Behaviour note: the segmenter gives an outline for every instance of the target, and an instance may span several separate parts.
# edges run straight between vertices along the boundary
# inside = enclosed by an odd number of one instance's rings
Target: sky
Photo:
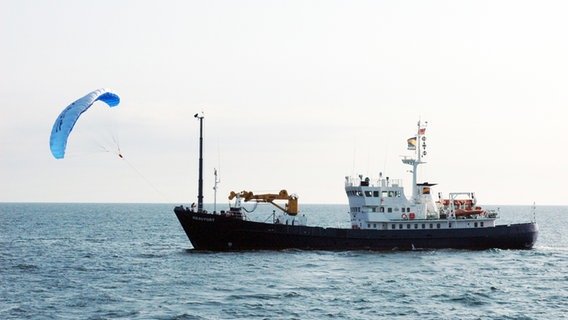
[[[1,0],[0,9],[0,202],[128,202],[189,204],[196,201],[199,123],[192,115],[204,114],[204,202],[213,203],[214,168],[219,169],[218,203],[225,204],[230,191],[248,190],[257,193],[270,193],[285,189],[298,195],[301,203],[346,204],[344,177],[362,174],[376,179],[381,174],[405,181],[406,195],[410,197],[412,177],[400,157],[409,154],[405,141],[415,133],[417,120],[427,121],[427,163],[420,167],[419,180],[438,184],[434,192],[474,191],[481,204],[508,205],[568,205],[565,189],[568,173],[563,162],[567,157],[565,126],[568,102],[568,1],[327,1],[133,1],[53,1]],[[65,159],[55,160],[49,150],[49,136],[56,117],[68,104],[98,88],[110,88],[121,97],[120,105],[112,109],[97,103],[80,118],[70,138]],[[117,145],[124,159],[117,157]]]

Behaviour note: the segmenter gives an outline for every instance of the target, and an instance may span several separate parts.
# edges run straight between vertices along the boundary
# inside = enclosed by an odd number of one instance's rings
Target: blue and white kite
[[[100,89],[90,93],[74,102],[63,110],[56,120],[53,126],[50,138],[50,148],[53,155],[56,159],[60,159],[64,158],[68,138],[75,124],[81,115],[83,113],[89,109],[96,101],[103,101],[110,107],[117,106],[120,102],[119,96],[109,90],[104,89]]]

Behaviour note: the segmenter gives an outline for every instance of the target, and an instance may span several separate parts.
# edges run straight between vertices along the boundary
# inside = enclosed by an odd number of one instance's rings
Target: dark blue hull
[[[200,250],[226,251],[231,250],[271,250],[292,249],[315,250],[403,250],[426,249],[459,249],[480,250],[493,248],[508,249],[531,249],[537,240],[538,230],[536,223],[524,223],[481,228],[456,229],[398,230],[361,230],[307,226],[297,226],[247,221],[219,215],[192,212],[186,208],[176,207],[174,211],[194,248]]]

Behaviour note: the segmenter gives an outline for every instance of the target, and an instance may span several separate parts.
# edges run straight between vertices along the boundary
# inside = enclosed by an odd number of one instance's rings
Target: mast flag
[[[418,137],[412,137],[408,139],[407,140],[408,146],[408,150],[416,150],[417,138]]]

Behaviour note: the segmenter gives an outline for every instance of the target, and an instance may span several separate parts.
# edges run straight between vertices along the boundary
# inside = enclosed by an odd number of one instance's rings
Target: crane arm
[[[229,196],[229,201],[238,196],[246,202],[251,201],[262,203],[270,203],[278,208],[283,211],[290,215],[297,215],[298,211],[298,197],[295,195],[288,195],[288,192],[286,190],[282,190],[277,194],[260,194],[256,195],[252,192],[248,191],[242,191],[238,193],[232,191]],[[276,200],[286,200],[289,202],[283,207],[273,202]]]

